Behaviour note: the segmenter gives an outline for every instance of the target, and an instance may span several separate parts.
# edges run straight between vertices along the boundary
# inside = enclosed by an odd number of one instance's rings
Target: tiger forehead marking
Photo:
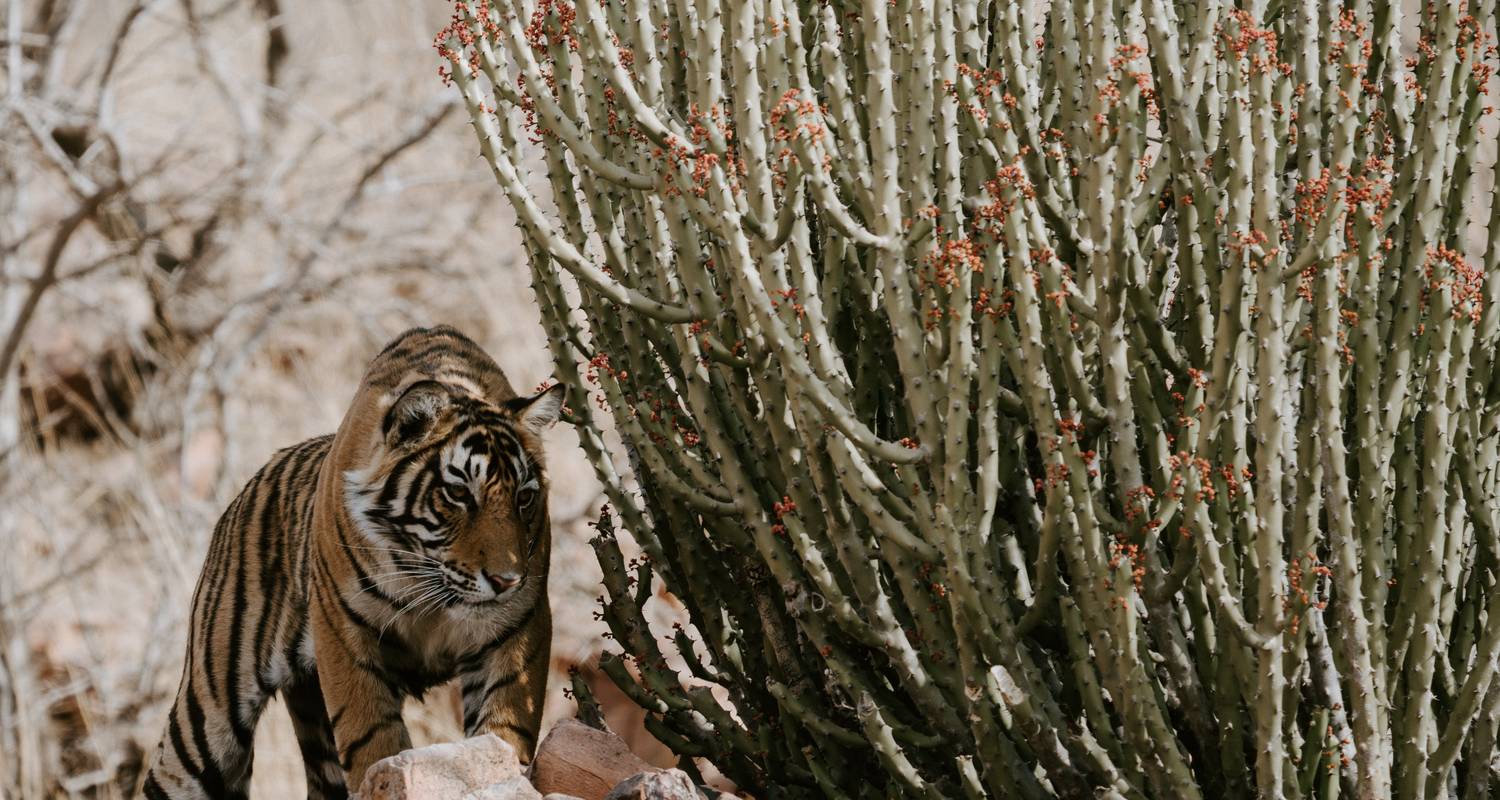
[[[378,448],[367,467],[346,472],[346,496],[355,527],[377,544],[393,533],[404,533],[428,543],[440,541],[462,526],[463,519],[444,511],[461,510],[486,514],[508,514],[505,498],[516,493],[540,489],[545,472],[537,456],[529,452],[525,434],[516,428],[522,421],[479,399],[468,396],[464,386],[440,381],[422,381],[417,388],[425,392],[447,393],[443,399],[426,396],[407,400],[414,387],[408,386],[390,401],[381,429],[388,436],[402,425],[413,426],[413,420],[402,416],[409,412],[432,415],[430,435],[413,434],[421,443],[411,452],[382,453]]]
[[[529,760],[536,743],[547,676],[551,624],[546,592],[550,544],[541,435],[562,413],[559,388],[517,398],[501,370],[476,344],[451,328],[414,329],[394,340],[372,361],[338,432],[279,452],[249,483],[218,522],[194,599],[182,682],[142,790],[150,800],[248,796],[255,723],[269,698],[280,691],[294,720],[305,763],[309,797],[343,798],[371,764],[410,745],[400,713],[403,699],[456,676],[462,691],[466,735],[494,732]]]
[[[506,427],[468,428],[453,437],[443,448],[439,462],[445,479],[460,483],[477,495],[484,491],[494,482],[518,486],[531,479],[534,468],[520,439]]]

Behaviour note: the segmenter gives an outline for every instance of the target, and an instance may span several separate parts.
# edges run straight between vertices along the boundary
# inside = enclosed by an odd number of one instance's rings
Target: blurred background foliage
[[[497,208],[498,189],[477,154],[456,96],[439,85],[430,36],[446,20],[447,8],[398,0],[8,0],[0,5],[0,738],[0,797],[133,796],[144,748],[155,743],[180,667],[189,599],[213,523],[239,485],[276,449],[336,428],[368,359],[395,333],[416,324],[454,323],[485,345],[520,388],[534,386],[553,374],[514,226]],[[554,477],[556,670],[589,662],[603,625],[590,615],[599,572],[580,526],[599,494],[571,433],[559,430],[550,442]],[[302,769],[288,720],[274,707],[259,731],[254,792],[265,798],[301,795]],[[454,738],[460,732],[444,691],[409,713],[417,741]],[[620,706],[613,721],[630,739],[641,714]],[[548,716],[571,708],[556,680]],[[648,758],[661,752],[647,738],[632,739]]]

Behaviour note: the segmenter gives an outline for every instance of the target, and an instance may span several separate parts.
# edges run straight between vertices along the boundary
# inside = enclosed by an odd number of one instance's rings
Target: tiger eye
[[[442,487],[441,492],[446,501],[455,506],[462,508],[468,508],[470,504],[470,494],[467,488],[456,484],[448,484],[444,483]]]
[[[535,487],[529,486],[523,486],[516,494],[516,501],[518,509],[524,513],[530,511],[535,504],[539,492]]]

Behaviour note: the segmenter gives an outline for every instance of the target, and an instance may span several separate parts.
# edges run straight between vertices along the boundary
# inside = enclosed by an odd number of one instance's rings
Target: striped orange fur
[[[403,700],[449,679],[459,679],[467,734],[493,732],[510,742],[528,762],[536,743],[548,670],[551,622],[546,590],[550,542],[541,434],[562,412],[561,387],[518,398],[499,368],[475,343],[450,327],[406,331],[374,358],[338,431],[278,452],[250,481],[217,523],[193,601],[184,671],[167,725],[142,787],[148,799],[245,797],[249,789],[254,729],[267,700],[280,691],[290,711],[303,754],[309,797],[344,797],[373,762],[411,746],[400,714]]]

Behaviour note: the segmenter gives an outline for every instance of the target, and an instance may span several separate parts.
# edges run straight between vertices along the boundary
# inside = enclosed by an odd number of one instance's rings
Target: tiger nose
[[[521,581],[522,576],[515,572],[507,572],[497,573],[484,572],[486,578],[491,584],[496,594],[505,592],[517,585]]]

